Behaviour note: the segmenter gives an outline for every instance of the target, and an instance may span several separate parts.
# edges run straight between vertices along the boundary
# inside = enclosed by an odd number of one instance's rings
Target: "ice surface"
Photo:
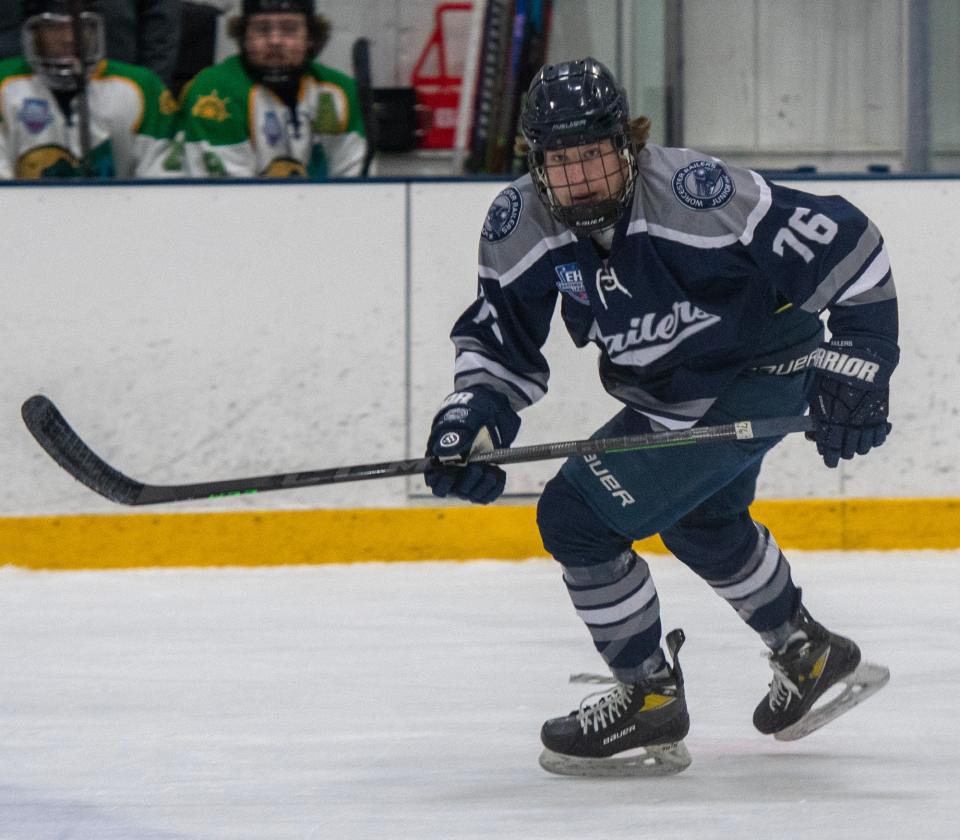
[[[955,708],[960,659],[960,554],[947,552],[814,554],[792,553],[794,575],[814,616],[859,641],[865,657],[891,667],[891,684],[878,695],[802,742],[779,743],[754,731],[749,721],[770,677],[759,640],[704,583],[671,558],[651,558],[666,629],[683,625],[689,639],[682,652],[693,727],[687,741],[694,763],[682,775],[662,779],[588,780],[551,777],[537,766],[539,728],[544,718],[567,712],[593,687],[566,684],[568,673],[602,668],[551,561],[342,565],[322,567],[46,573],[0,568],[0,837],[4,840],[174,840],[325,838],[551,838],[724,838],[956,838],[960,793],[960,726]]]

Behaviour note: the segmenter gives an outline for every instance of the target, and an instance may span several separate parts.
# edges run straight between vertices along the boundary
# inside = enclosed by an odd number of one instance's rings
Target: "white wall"
[[[501,185],[483,183],[191,185],[0,188],[0,212],[5,222],[2,249],[3,352],[0,371],[0,515],[76,513],[119,510],[69,479],[35,444],[18,419],[21,401],[38,390],[52,396],[83,437],[107,460],[138,479],[174,483],[380,461],[420,455],[436,403],[452,387],[450,325],[475,294],[475,248],[486,206]],[[955,323],[960,294],[960,241],[941,232],[960,202],[960,181],[807,182],[794,185],[815,193],[844,193],[877,221],[889,244],[901,300],[903,359],[893,387],[894,435],[880,453],[831,472],[822,467],[807,442],[794,435],[771,455],[759,485],[761,497],[957,496],[960,449],[954,430],[960,410],[959,355]],[[554,367],[550,395],[527,412],[519,444],[585,437],[618,408],[595,381],[593,350],[575,351],[558,320],[546,352]],[[176,506],[189,509],[256,507],[373,507],[428,503],[418,479],[391,479]],[[529,500],[560,463],[510,466],[510,490]]]
[[[0,205],[6,226],[3,250],[4,352],[0,366],[2,473],[5,478],[0,508],[6,514],[111,509],[50,473],[17,424],[17,405],[33,390],[49,393],[92,445],[133,475],[172,481],[289,470],[353,460],[359,452],[368,460],[392,459],[403,449],[404,421],[404,188],[373,184],[362,186],[291,186],[7,188],[0,190]],[[328,491],[313,502],[358,505],[368,498],[361,489]],[[277,503],[298,505],[307,502],[297,490]],[[384,503],[391,493],[384,485],[371,496]]]
[[[683,6],[684,143],[753,167],[788,168],[803,164],[818,166],[821,171],[862,171],[871,163],[900,169],[903,126],[904,1],[894,0],[686,0]],[[655,142],[664,140],[664,0],[554,0],[548,60],[557,61],[591,54],[606,63],[627,83],[633,111],[652,117]],[[377,87],[410,85],[410,73],[432,30],[435,1],[426,0],[317,0],[317,7],[333,24],[332,38],[321,57],[324,62],[349,72],[351,47],[358,37],[370,38],[373,81]],[[955,0],[931,0],[933,169],[937,171],[957,171],[960,146],[960,54],[955,47],[960,31],[960,4]],[[459,73],[466,50],[468,13],[447,17],[452,69]],[[201,0],[229,11],[222,16],[217,58],[235,52],[235,44],[225,36],[226,20],[240,7],[240,0]],[[405,173],[432,171],[428,164],[409,154],[402,161]],[[400,165],[396,157],[385,163]]]
[[[708,144],[711,150],[766,152],[824,151],[846,149],[864,153],[896,152],[901,142],[901,24],[899,0],[806,0],[802,3],[762,0],[689,0],[684,9],[684,47],[685,69],[684,108],[685,141],[698,149]]]

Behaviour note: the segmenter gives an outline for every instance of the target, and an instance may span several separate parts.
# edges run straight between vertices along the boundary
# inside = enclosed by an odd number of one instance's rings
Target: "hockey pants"
[[[631,550],[632,542],[658,533],[669,550],[727,600],[749,626],[763,635],[787,624],[800,595],[791,578],[790,566],[768,530],[748,515],[763,457],[779,439],[711,443],[569,459],[545,488],[538,506],[537,521],[545,548],[563,566],[563,578],[577,612],[588,627],[596,647],[618,680],[634,683],[662,664],[659,648],[661,633],[659,600],[647,563]],[[803,375],[784,377],[748,372],[740,376],[704,417],[702,426],[749,419],[804,412]],[[593,435],[598,438],[650,432],[649,420],[631,409],[624,409]]]

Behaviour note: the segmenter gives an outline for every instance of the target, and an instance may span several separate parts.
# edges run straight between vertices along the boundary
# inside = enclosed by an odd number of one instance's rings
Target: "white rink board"
[[[486,207],[501,185],[496,183],[296,184],[0,188],[5,231],[3,250],[4,353],[0,363],[0,516],[120,511],[73,482],[36,447],[19,420],[19,405],[30,394],[41,390],[55,400],[84,437],[114,466],[150,482],[185,482],[388,460],[421,454],[431,414],[452,383],[451,325],[474,295],[477,242]],[[960,205],[960,181],[811,181],[792,185],[812,192],[845,194],[875,219],[887,239],[901,300],[903,359],[892,389],[895,434],[878,454],[828,472],[799,435],[789,439],[770,455],[758,488],[761,498],[957,496],[958,448],[953,430],[960,407],[954,320],[960,293],[960,242],[941,233]],[[576,351],[558,318],[546,349],[553,371],[548,398],[525,413],[519,444],[586,436],[618,408],[595,380],[595,350]],[[418,480],[393,479],[165,507],[169,510],[320,507],[377,507],[432,503]],[[559,464],[549,463],[510,466],[508,490],[529,501]]]
[[[0,508],[4,514],[122,511],[63,476],[31,439],[19,419],[19,403],[36,390],[50,395],[88,443],[119,469],[152,482],[175,483],[306,469],[356,460],[392,460],[404,447],[404,189],[402,185],[256,185],[0,189],[8,240],[2,257],[7,348],[0,365],[3,411],[0,417],[4,480]],[[363,506],[372,495],[360,484],[338,489],[290,491],[256,499],[261,506]],[[380,481],[375,501],[397,500],[401,487]],[[252,505],[249,499],[216,503],[228,510]],[[194,507],[209,510],[215,503],[203,502]]]

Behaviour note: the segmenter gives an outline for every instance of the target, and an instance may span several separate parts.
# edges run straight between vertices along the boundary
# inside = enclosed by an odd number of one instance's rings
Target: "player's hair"
[[[648,141],[652,126],[652,122],[648,117],[641,115],[628,121],[628,132],[634,151],[638,152],[643,149]],[[525,156],[529,153],[530,147],[522,134],[518,134],[515,140],[514,149],[516,155]]]
[[[329,20],[323,15],[307,16],[308,34],[310,45],[308,52],[308,57],[311,61],[318,56],[328,42],[332,28]],[[241,15],[231,17],[227,24],[227,34],[237,42],[238,47],[242,50],[243,43],[245,36],[248,16]]]
[[[643,149],[648,141],[652,125],[651,120],[647,117],[642,115],[632,119],[628,123],[628,132],[636,153]]]

